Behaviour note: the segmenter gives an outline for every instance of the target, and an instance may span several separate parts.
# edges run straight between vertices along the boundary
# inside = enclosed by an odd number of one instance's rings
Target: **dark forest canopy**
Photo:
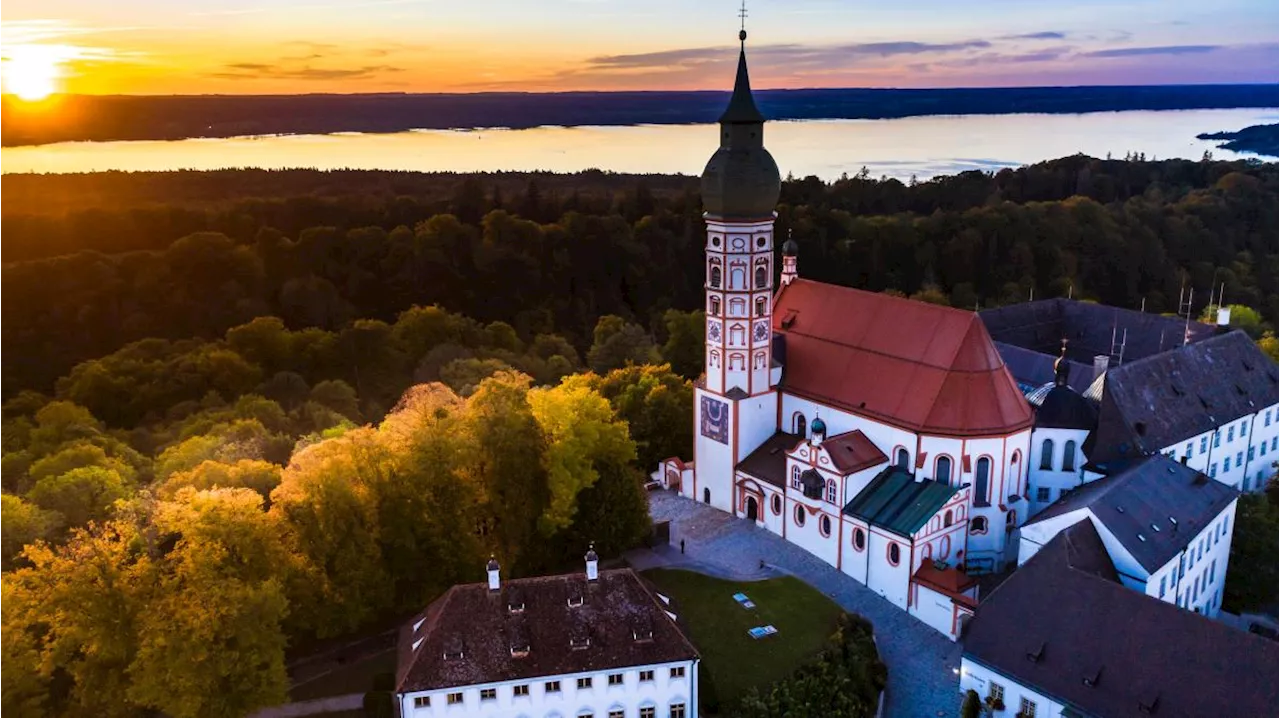
[[[667,308],[692,310],[702,306],[702,223],[698,195],[687,178],[627,178],[586,172],[572,184],[559,177],[506,175],[472,176],[374,172],[220,172],[5,177],[5,258],[42,257],[3,266],[4,395],[26,388],[46,391],[75,364],[144,338],[215,337],[258,316],[280,316],[290,328],[342,329],[358,318],[391,321],[408,306],[435,304],[483,322],[508,321],[526,341],[541,333],[558,333],[585,352],[598,317],[612,313],[653,329]],[[992,305],[1067,294],[1155,312],[1175,312],[1180,288],[1194,285],[1199,302],[1213,282],[1226,285],[1227,302],[1256,307],[1267,324],[1277,322],[1277,165],[1249,162],[1099,160],[1078,156],[992,174],[973,172],[910,184],[858,175],[827,184],[813,177],[784,182],[777,229],[798,241],[802,276],[878,291],[920,292],[927,289],[956,306]],[[30,215],[12,195],[84,197],[94,208]],[[258,197],[212,202],[243,182],[260,187]]]
[[[729,93],[720,91],[687,91],[679,92],[618,92],[306,95],[276,96],[66,96],[56,111],[28,112],[23,103],[6,94],[3,99],[3,146],[69,141],[171,139],[287,133],[378,132],[450,128],[711,123],[719,116]],[[771,119],[871,119],[930,115],[1105,112],[1110,111],[1276,107],[1276,84],[1009,88],[757,90],[754,94],[761,110]]]

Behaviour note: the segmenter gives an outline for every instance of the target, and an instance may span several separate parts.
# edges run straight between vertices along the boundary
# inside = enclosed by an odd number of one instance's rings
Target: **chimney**
[[[1224,333],[1230,330],[1230,317],[1231,311],[1229,306],[1219,306],[1217,313],[1217,333],[1220,334]]]
[[[598,556],[594,549],[594,543],[589,545],[589,549],[585,556],[587,581],[594,582],[598,580]]]
[[[500,566],[495,557],[491,556],[487,564],[488,582],[489,591],[493,592],[500,590]]]
[[[1096,355],[1094,358],[1094,371],[1093,378],[1096,380],[1098,376],[1100,376],[1108,370],[1110,357],[1107,355]]]

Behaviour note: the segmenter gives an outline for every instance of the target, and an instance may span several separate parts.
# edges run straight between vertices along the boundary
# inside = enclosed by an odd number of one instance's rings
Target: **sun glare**
[[[2,75],[4,92],[13,94],[24,100],[31,101],[41,100],[58,91],[63,72],[63,64],[67,58],[67,54],[61,46],[33,44],[10,46],[4,49]]]

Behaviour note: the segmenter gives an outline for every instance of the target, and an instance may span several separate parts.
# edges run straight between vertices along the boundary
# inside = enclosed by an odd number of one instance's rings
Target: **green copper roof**
[[[740,51],[734,88],[733,93],[728,106],[719,119],[718,123],[763,123],[765,119],[756,106],[751,91],[745,54],[745,44]]]
[[[956,494],[956,489],[944,483],[930,480],[918,481],[898,467],[889,467],[882,472],[844,507],[843,513],[902,536],[912,536]]]

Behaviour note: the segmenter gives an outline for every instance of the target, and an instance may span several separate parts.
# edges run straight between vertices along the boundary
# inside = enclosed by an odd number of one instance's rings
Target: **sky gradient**
[[[278,94],[324,92],[425,92],[720,89],[731,87],[738,24],[735,0],[651,0],[645,3],[603,0],[7,0],[1,9],[6,92],[18,57],[56,64],[60,88],[66,92],[108,94]],[[861,0],[755,0],[748,3],[748,50],[756,88],[843,87],[936,87],[1277,82],[1280,11],[1275,0],[1074,0],[1070,3],[1023,0],[920,0],[910,3],[872,3]]]

